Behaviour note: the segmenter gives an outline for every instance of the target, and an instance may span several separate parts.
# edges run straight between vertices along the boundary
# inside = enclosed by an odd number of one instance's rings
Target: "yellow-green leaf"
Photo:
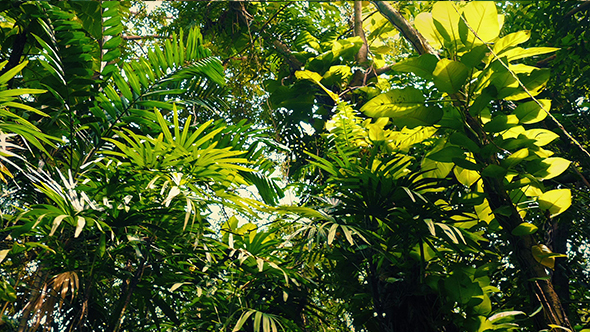
[[[443,39],[436,29],[433,22],[433,18],[431,13],[423,12],[416,16],[414,20],[414,24],[416,28],[426,39],[434,49],[438,49],[442,48],[443,43]]]
[[[492,1],[473,1],[468,3],[463,9],[463,14],[468,24],[475,32],[477,36],[485,42],[490,42],[497,38],[499,34],[501,26],[499,25],[498,16],[495,3]],[[468,43],[482,43],[473,34],[473,32],[469,31],[468,36]]]
[[[532,162],[527,166],[527,170],[533,175],[538,178],[545,180],[553,178],[563,173],[569,166],[571,162],[563,158],[557,157],[552,157],[541,160]]]
[[[502,161],[502,166],[506,168],[512,167],[516,165],[529,156],[529,152],[527,148],[523,148],[523,149],[517,151],[512,154]]]
[[[330,90],[320,83],[323,77],[319,74],[315,72],[307,70],[302,70],[304,71],[299,71],[295,72],[295,75],[297,79],[305,79],[310,80],[319,86],[337,103],[339,102],[339,96]]]
[[[538,199],[539,203],[539,207],[544,210],[548,210],[552,217],[556,216],[562,213],[566,210],[571,206],[571,191],[568,189],[557,189],[548,191],[541,195]]]
[[[443,58],[444,59],[439,60],[435,69],[433,72],[434,82],[438,89],[449,94],[452,94],[458,91],[464,84],[468,76],[468,69],[466,65],[458,61],[455,61]]]
[[[544,266],[554,269],[555,259],[557,257],[567,257],[566,255],[554,253],[544,244],[541,244],[532,246],[531,251],[534,258],[538,262]]]
[[[531,234],[535,233],[538,229],[538,227],[530,223],[525,222],[518,225],[518,226],[513,229],[511,233],[516,236],[530,235]]]
[[[465,169],[458,166],[456,166],[453,170],[455,176],[458,181],[462,184],[468,187],[472,187],[470,186],[477,181],[480,177],[479,173],[476,171]]]
[[[525,124],[531,124],[539,122],[546,118],[547,114],[551,107],[551,100],[545,99],[540,99],[539,102],[544,107],[542,108],[535,102],[537,101],[532,101],[520,104],[513,112],[518,118],[520,123]]]
[[[527,41],[530,37],[531,33],[527,29],[522,31],[518,31],[507,35],[501,38],[497,41],[494,44],[493,50],[497,55],[501,56],[503,51],[508,49],[511,47],[518,45]]]
[[[551,131],[546,129],[528,129],[530,130],[526,130],[523,134],[527,138],[536,140],[535,145],[540,147],[548,144],[559,137],[560,136]]]
[[[460,16],[456,9],[455,4],[451,1],[439,1],[434,4],[431,12],[434,23],[437,30],[446,40],[452,43],[460,40],[459,31],[458,29],[459,25]]]

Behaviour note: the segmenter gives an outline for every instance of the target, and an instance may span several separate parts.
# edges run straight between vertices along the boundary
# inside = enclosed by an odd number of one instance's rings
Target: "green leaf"
[[[503,178],[507,172],[505,168],[501,167],[502,166],[491,164],[493,165],[489,165],[483,169],[482,174],[482,176],[490,177],[495,178]]]
[[[529,74],[518,74],[518,77],[522,83],[526,88],[528,92],[524,91],[520,86],[515,89],[512,93],[507,94],[503,97],[507,100],[513,100],[515,101],[527,98],[530,98],[530,95],[535,96],[539,94],[545,87],[550,77],[550,69],[540,69],[538,70],[534,70]],[[503,98],[499,96],[498,98]]]
[[[551,106],[551,100],[545,99],[538,100],[541,104],[543,106],[544,110],[538,105],[536,101],[531,101],[520,104],[513,112],[519,119],[520,123],[525,124],[530,124],[539,122],[545,119],[547,115],[546,111],[549,111]]]
[[[560,175],[568,168],[571,162],[565,159],[557,157],[553,157],[540,160],[535,160],[531,162],[527,165],[527,171],[537,178],[544,180],[550,179]]]
[[[302,70],[304,71],[299,71],[295,72],[295,75],[297,79],[305,79],[310,80],[319,86],[337,103],[339,102],[339,96],[330,90],[328,89],[322,84],[319,82],[322,80],[322,76],[318,73],[307,70]]]
[[[528,129],[523,134],[526,138],[535,140],[534,144],[539,147],[544,146],[550,143],[556,139],[560,136],[551,131],[546,129]]]
[[[498,16],[495,3],[492,1],[475,1],[469,2],[463,8],[463,15],[471,28],[479,38],[480,38],[485,42],[490,42],[497,38],[500,32],[501,27],[499,23]],[[483,43],[473,34],[472,30],[468,30],[467,44],[474,43],[478,44]]]
[[[471,187],[476,181],[480,179],[480,174],[476,171],[471,170],[467,169],[457,166],[455,166],[453,170],[455,176],[457,180],[458,181],[462,184],[468,187]]]
[[[465,151],[458,147],[454,146],[447,146],[440,150],[431,154],[427,155],[427,159],[428,158],[435,161],[444,162],[452,162],[456,158],[460,158],[464,159]]]
[[[501,161],[501,165],[507,169],[516,165],[522,161],[529,156],[529,152],[527,148],[523,148],[513,153],[509,156],[503,160]]]
[[[470,139],[464,134],[460,132],[454,132],[449,138],[450,142],[453,144],[467,148],[470,152],[478,153],[480,150],[479,146],[474,141]]]
[[[435,86],[440,90],[449,94],[455,93],[461,89],[468,76],[468,69],[466,65],[460,62],[446,59],[439,60],[433,73]]]
[[[122,37],[120,36],[117,36],[110,38],[108,41],[104,43],[103,48],[104,49],[113,49],[117,47],[121,44],[122,40]]]
[[[539,203],[539,207],[543,210],[548,210],[553,218],[554,217],[562,213],[570,207],[572,198],[571,195],[571,191],[568,189],[556,189],[548,191],[541,195],[538,199]]]
[[[531,251],[534,258],[538,262],[544,266],[554,269],[555,261],[555,257],[567,257],[562,254],[556,254],[551,251],[547,246],[542,244],[532,246]]]
[[[454,3],[450,1],[440,1],[434,3],[431,13],[436,29],[444,39],[453,44],[460,40],[459,32],[458,28],[460,19],[461,19],[459,13],[458,13]]]
[[[421,169],[425,172],[423,177],[440,178],[445,178],[451,171],[454,165],[453,163],[449,163],[439,162],[428,158],[424,158],[421,165]]]
[[[502,56],[504,51],[519,44],[523,43],[529,40],[531,33],[527,29],[523,31],[518,31],[507,35],[497,40],[494,44],[493,50],[498,56]]]
[[[475,47],[470,51],[464,54],[461,58],[461,62],[468,66],[468,67],[473,68],[481,64],[487,52],[489,52],[488,47],[487,45],[480,45]]]
[[[478,97],[476,97],[473,103],[469,108],[469,112],[472,116],[476,116],[480,114],[486,107],[490,105],[490,103],[494,98],[497,93],[495,86],[490,86],[486,87]]]
[[[504,131],[515,126],[519,123],[517,116],[513,115],[508,115],[500,114],[493,117],[492,120],[486,123],[483,128],[485,131],[495,133]]]
[[[438,49],[442,48],[443,44],[443,38],[436,28],[433,21],[433,17],[431,13],[424,12],[417,15],[414,20],[414,24],[416,28],[426,39],[434,49]]]
[[[436,67],[438,60],[436,56],[431,54],[424,54],[416,58],[411,58],[392,66],[391,69],[397,71],[405,72],[409,72],[413,73],[418,76],[427,79],[431,79],[433,71]]]
[[[502,53],[500,57],[506,57],[509,62],[520,59],[532,56],[550,53],[557,51],[560,48],[548,47],[534,47],[526,49],[519,47],[515,47]]]
[[[534,234],[538,229],[538,227],[530,223],[525,222],[520,224],[511,231],[512,235],[519,236]]]
[[[417,110],[424,105],[424,101],[425,99],[421,91],[412,87],[408,87],[403,89],[394,89],[379,95],[370,100],[361,107],[360,111],[373,118],[390,117],[395,117],[396,115],[401,113],[405,114]]]
[[[28,63],[28,61],[23,61],[23,62],[8,70],[0,76],[0,86],[5,84],[10,80],[25,67]]]

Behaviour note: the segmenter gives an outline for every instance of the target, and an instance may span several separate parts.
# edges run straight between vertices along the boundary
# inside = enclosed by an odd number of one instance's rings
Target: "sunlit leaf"
[[[434,82],[437,88],[446,93],[451,94],[455,93],[461,89],[468,76],[468,69],[466,65],[460,62],[442,58],[444,59],[439,60],[433,73],[434,78]]]
[[[554,189],[556,190],[551,190],[544,193],[538,197],[539,207],[543,210],[548,210],[552,218],[562,213],[568,209],[571,205],[572,201],[571,191],[568,189]]]

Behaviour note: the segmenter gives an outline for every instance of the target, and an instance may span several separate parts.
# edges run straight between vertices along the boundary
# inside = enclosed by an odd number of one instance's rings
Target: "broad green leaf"
[[[464,159],[465,155],[465,151],[458,147],[454,146],[447,146],[442,149],[426,156],[428,158],[435,161],[444,162],[453,162],[453,159],[458,158]]]
[[[468,66],[468,67],[473,68],[477,66],[482,63],[482,61],[485,57],[485,56],[489,51],[488,46],[486,45],[480,45],[475,47],[470,51],[464,54],[461,58],[461,62]]]
[[[551,106],[551,100],[545,99],[538,100],[541,104],[543,106],[544,110],[538,105],[536,101],[531,101],[523,103],[517,106],[513,113],[518,117],[520,123],[525,124],[530,124],[539,122],[545,119],[547,115],[546,111],[549,111]]]
[[[423,126],[425,127],[408,128],[404,128],[400,131],[395,131],[391,133],[389,137],[393,139],[389,146],[393,151],[406,151],[415,144],[420,143],[427,139],[431,137],[437,132],[437,128],[429,126]]]
[[[483,203],[476,206],[475,207],[475,211],[479,219],[484,221],[489,224],[495,217],[487,200],[485,198]]]
[[[498,165],[492,164],[484,168],[482,172],[482,176],[490,177],[495,178],[503,178],[506,174],[506,169]]]
[[[425,172],[423,177],[440,178],[445,178],[449,174],[452,169],[454,165],[453,163],[449,163],[439,162],[428,158],[424,158],[421,165],[421,169]]]
[[[490,105],[490,103],[494,98],[494,96],[497,92],[495,86],[490,86],[485,88],[479,96],[474,99],[472,106],[471,104],[469,108],[469,112],[472,116],[476,116],[480,114],[484,109]]]
[[[468,187],[471,187],[479,178],[480,180],[480,174],[476,171],[471,170],[467,169],[457,166],[455,166],[453,170],[455,176],[457,180],[458,181],[462,184]]]
[[[370,100],[364,105],[362,106],[360,110],[367,115],[374,118],[391,117],[390,114],[394,114],[398,112],[407,112],[415,110],[424,104],[425,98],[421,91],[412,87],[407,87],[403,89],[393,89]]]
[[[433,22],[433,18],[431,13],[424,12],[417,15],[414,20],[414,24],[416,28],[426,39],[434,49],[438,49],[442,48],[443,44],[443,38],[437,30]]]
[[[440,1],[434,3],[431,11],[434,24],[437,30],[444,39],[453,44],[457,43],[460,39],[458,27],[459,27],[460,16],[454,3],[450,1]]]
[[[430,126],[435,124],[439,122],[443,114],[443,110],[439,107],[435,106],[431,107],[421,106],[413,111],[406,113],[397,113],[391,117],[392,122],[396,125],[398,129],[406,127],[412,129],[421,126]]]
[[[511,231],[512,235],[519,236],[534,234],[538,229],[538,227],[530,223],[525,222],[520,224]]]
[[[544,266],[554,269],[555,259],[557,257],[567,257],[566,255],[553,253],[547,246],[542,244],[532,246],[531,251],[534,258],[538,262]]]
[[[516,115],[508,115],[500,114],[493,117],[491,121],[485,124],[483,128],[487,132],[493,132],[491,133],[501,132],[509,129],[515,126],[519,123],[518,119]]]
[[[468,76],[468,69],[466,65],[460,62],[446,59],[439,60],[433,73],[435,86],[440,90],[449,94],[455,93],[461,89]]]
[[[571,162],[565,159],[557,157],[552,157],[541,160],[536,160],[528,163],[527,167],[527,171],[537,178],[544,180],[550,179],[560,175],[568,168]]]
[[[540,69],[538,70],[534,70],[529,74],[518,74],[519,79],[528,91],[524,91],[520,86],[511,93],[502,96],[507,100],[511,100],[516,101],[528,98],[538,95],[545,87],[550,77],[550,69]],[[500,96],[497,98],[501,98]]]
[[[470,151],[475,153],[479,152],[480,149],[478,145],[464,134],[460,132],[454,132],[449,138],[450,142],[453,144],[467,148]]]
[[[535,140],[534,144],[539,147],[544,146],[550,143],[560,136],[551,131],[546,129],[528,129],[521,134],[530,139],[534,139]]]
[[[374,142],[378,142],[383,141],[386,139],[384,132],[383,126],[382,126],[377,123],[371,123],[373,124],[368,124],[367,127],[369,130],[369,139]],[[382,119],[387,119],[388,121],[388,118],[379,118]]]
[[[468,2],[463,8],[463,15],[471,28],[479,38],[481,38],[485,43],[490,42],[497,38],[500,32],[501,27],[498,20],[498,14],[496,8],[495,2],[491,1],[474,1],[472,2]],[[473,33],[470,29],[468,32],[468,43],[473,43],[480,44],[481,42]]]
[[[465,304],[471,301],[473,297],[484,295],[482,290],[478,283],[474,282],[465,274],[459,271],[458,270],[444,280],[444,286],[448,297],[453,301],[460,303]]]
[[[400,63],[396,64],[391,67],[392,70],[404,72],[409,72],[413,73],[418,76],[423,78],[428,79],[432,78],[432,74],[437,64],[438,60],[436,56],[431,54],[424,54],[418,57],[408,59]]]
[[[525,42],[530,38],[531,33],[527,29],[522,31],[518,31],[507,35],[497,40],[494,44],[493,50],[498,56],[502,56],[504,51],[510,48]],[[492,57],[494,55],[489,55]]]
[[[511,49],[501,53],[500,58],[506,57],[509,62],[520,59],[532,56],[545,54],[557,51],[560,48],[548,47],[534,47],[526,49],[519,47],[515,47]]]
[[[556,216],[562,213],[566,210],[571,206],[571,191],[568,189],[557,189],[548,191],[541,195],[538,199],[539,203],[539,207],[543,210],[548,210],[552,217]]]
[[[474,299],[479,299],[480,297],[483,301],[479,304],[478,304],[473,307],[474,311],[475,312],[480,315],[487,316],[492,310],[492,305],[490,297],[486,294],[484,293],[483,295],[474,297]]]
[[[319,82],[322,80],[322,76],[319,74],[315,72],[307,70],[302,70],[304,71],[299,71],[295,72],[295,75],[297,79],[303,79],[310,80],[319,86],[337,103],[339,102],[339,96],[330,90],[328,89],[322,84]]]
[[[501,161],[501,165],[507,169],[516,165],[522,161],[529,156],[529,152],[527,148],[523,148],[513,153],[509,156]]]

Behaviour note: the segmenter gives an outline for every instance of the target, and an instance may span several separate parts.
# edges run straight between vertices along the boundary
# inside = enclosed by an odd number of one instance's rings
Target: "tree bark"
[[[362,66],[367,64],[368,58],[368,45],[362,24],[363,20],[362,19],[362,1],[356,0],[354,3],[354,36],[358,36],[362,39],[363,43],[356,56],[356,60],[358,64]]]
[[[573,331],[560,299],[555,290],[544,266],[537,262],[532,253],[532,247],[538,244],[533,235],[513,236],[510,232],[520,224],[524,222],[513,203],[503,183],[503,179],[487,177],[482,177],[484,184],[484,192],[488,199],[492,212],[500,208],[510,207],[510,216],[505,216],[496,212],[495,217],[501,225],[514,252],[515,262],[526,279],[531,281],[529,292],[532,302],[539,302],[543,307],[544,317],[543,322],[537,322],[540,328],[546,328],[550,324],[564,327]],[[434,50],[419,32],[397,11],[386,2],[382,1],[372,1],[379,10],[402,34],[406,39],[412,43],[419,54],[437,54]],[[472,138],[482,146],[491,143],[484,133],[481,122],[471,116],[467,107],[461,107],[466,123],[478,136]],[[480,155],[475,155],[477,159],[485,165],[500,164],[495,156],[485,158]],[[455,94],[450,96],[457,104],[465,104],[460,95]]]
[[[400,31],[400,32],[414,47],[420,55],[427,53],[437,55],[435,51],[432,47],[420,33],[410,25],[410,23],[396,10],[388,3],[384,1],[373,1],[373,2],[381,14]]]

